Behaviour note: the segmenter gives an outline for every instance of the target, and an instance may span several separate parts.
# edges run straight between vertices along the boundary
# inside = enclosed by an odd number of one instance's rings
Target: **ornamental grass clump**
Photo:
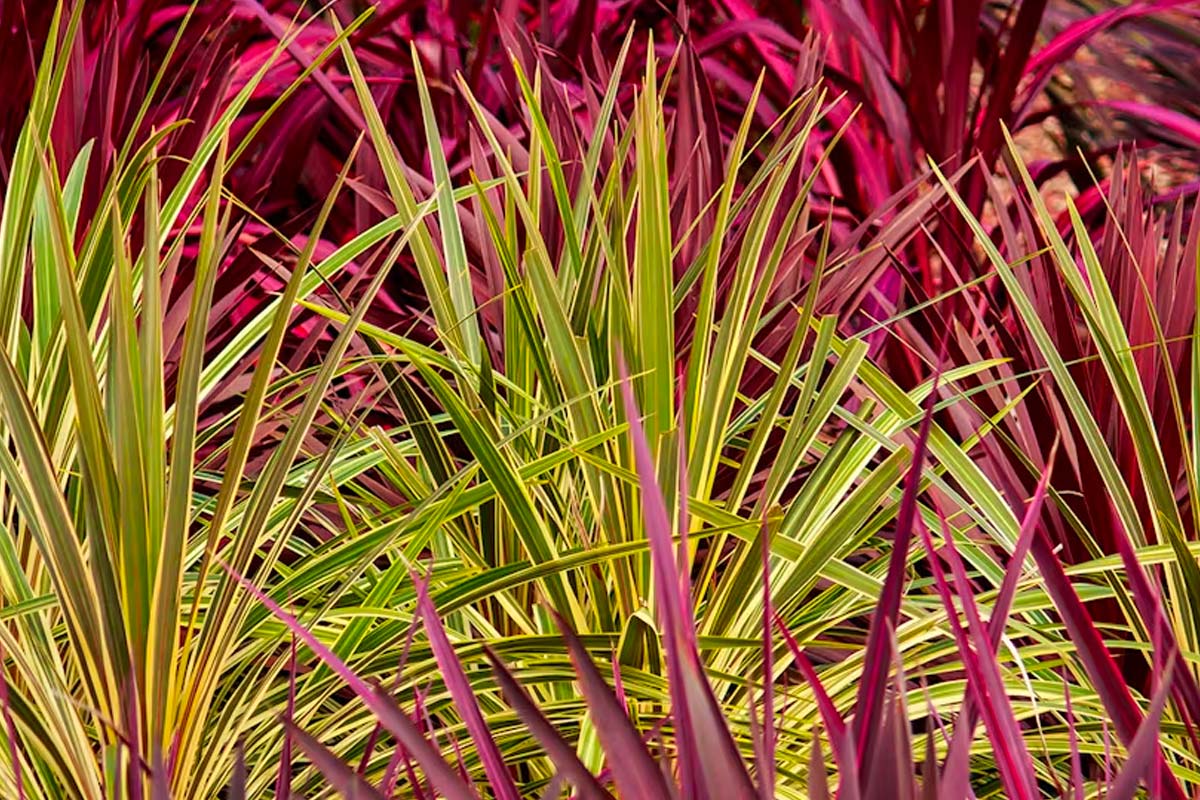
[[[1067,197],[1056,215],[1000,114],[977,133],[999,137],[989,157],[913,161],[902,184],[861,216],[833,181],[876,119],[836,85],[846,55],[809,38],[792,90],[765,120],[770,74],[750,84],[742,112],[716,125],[704,49],[631,32],[570,85],[528,37],[508,31],[502,69],[511,77],[503,120],[471,74],[435,74],[416,45],[403,54],[413,90],[410,127],[396,128],[364,34],[384,9],[279,27],[270,46],[198,118],[156,116],[176,62],[163,58],[129,127],[64,148],[65,87],[89,17],[79,4],[52,17],[25,122],[8,161],[0,241],[0,613],[0,794],[17,798],[478,797],[764,798],[1191,797],[1200,785],[1196,532],[1200,349],[1196,334],[1197,215],[1186,196],[1167,208],[1145,194],[1138,158],[1124,154],[1094,185],[1099,217]],[[316,81],[359,123],[316,205],[279,218],[245,182],[261,165],[288,101]],[[1092,23],[1098,30],[1169,4],[1146,4]],[[278,21],[258,3],[240,3],[251,19]],[[450,93],[461,115],[448,120],[438,98]]]

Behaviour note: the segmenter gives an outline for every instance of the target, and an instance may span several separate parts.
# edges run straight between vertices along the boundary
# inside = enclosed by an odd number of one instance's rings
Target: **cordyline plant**
[[[526,147],[516,148],[463,79],[459,85],[476,136],[468,173],[453,171],[422,62],[412,59],[431,183],[406,170],[350,36],[366,20],[331,21],[325,60],[339,55],[365,132],[308,226],[244,237],[257,216],[227,178],[256,140],[234,124],[290,40],[285,38],[164,179],[163,132],[119,149],[93,209],[83,213],[83,189],[98,171],[86,146],[67,158],[50,140],[80,12],[54,20],[32,105],[13,158],[0,228],[0,435],[0,626],[3,795],[16,797],[563,796],[681,797],[1110,796],[1188,797],[1200,783],[1189,584],[1195,563],[1150,455],[1157,435],[1142,404],[1130,333],[1082,222],[1072,228],[1085,273],[1036,192],[1011,212],[1029,222],[999,247],[964,199],[965,172],[942,176],[884,225],[867,224],[841,243],[814,189],[839,141],[820,134],[837,104],[815,78],[759,137],[752,102],[720,152],[721,176],[702,192],[672,168],[671,136],[679,122],[661,90],[688,61],[647,56],[628,112],[618,106],[630,43],[593,96],[594,134],[564,156],[551,79],[513,59]],[[867,328],[826,312],[949,206],[958,211],[1018,313],[988,327],[996,342],[1027,335],[1075,421],[1058,438],[997,469],[1041,384],[1003,372],[1022,349],[967,356],[953,325],[922,352],[902,310]],[[1139,450],[1134,470],[1113,456],[1017,271],[1047,254],[1063,276]],[[1102,469],[1104,495],[1127,537],[1083,559],[1064,559],[1047,520],[1072,513],[1055,471],[1079,460],[1079,440]],[[420,332],[366,320],[401,255],[412,262],[428,305]],[[254,258],[282,279],[278,294],[230,327],[218,274],[238,257]],[[332,246],[324,235],[341,196],[372,168],[383,178],[372,199],[381,219]],[[929,362],[926,379],[899,382],[868,354],[878,331],[908,342]],[[1172,389],[1181,431],[1194,431],[1194,406]],[[1143,658],[1149,678],[1135,682],[1113,656]],[[1136,238],[1132,216],[1116,216],[1104,236]],[[294,342],[297,324],[325,332],[320,345]],[[1151,227],[1141,246],[1180,235]],[[978,302],[977,281],[955,291]]]
[[[665,5],[657,0],[565,2],[478,2],[414,3],[407,0],[339,0],[329,3],[330,17],[309,17],[314,4],[291,0],[98,0],[82,4],[81,29],[66,60],[63,107],[48,135],[65,173],[70,155],[92,140],[96,178],[83,188],[81,212],[89,218],[112,169],[118,144],[187,118],[201,123],[171,131],[160,144],[167,186],[193,151],[204,122],[214,120],[260,66],[267,69],[229,123],[236,134],[260,126],[247,157],[230,165],[227,186],[263,218],[247,220],[241,230],[259,252],[284,261],[287,253],[271,226],[300,237],[332,185],[366,122],[349,93],[350,77],[324,56],[339,22],[348,32],[408,180],[426,194],[435,180],[425,149],[418,70],[409,53],[415,43],[428,84],[449,172],[461,186],[483,141],[454,76],[460,74],[519,166],[527,155],[530,135],[512,57],[529,76],[541,70],[548,127],[565,165],[582,160],[591,129],[605,123],[597,102],[611,76],[620,81],[613,117],[629,118],[647,49],[680,60],[673,80],[661,80],[665,107],[677,113],[669,135],[671,173],[690,187],[683,203],[704,203],[724,180],[724,154],[749,106],[754,108],[754,138],[811,86],[814,42],[829,54],[819,73],[846,101],[832,110],[809,139],[813,157],[843,133],[813,184],[822,215],[830,209],[834,247],[852,246],[854,225],[890,219],[930,157],[952,171],[977,154],[991,168],[1004,150],[1001,125],[1030,132],[1040,156],[1030,169],[1039,183],[1065,173],[1081,192],[1093,188],[1076,146],[1090,159],[1111,153],[1120,137],[1133,134],[1175,160],[1184,176],[1195,172],[1196,116],[1188,57],[1199,35],[1195,3],[1188,0],[1042,0],[897,2],[851,0],[768,3],[720,0]],[[7,165],[24,115],[54,4],[37,0],[11,0],[0,10],[0,43],[10,90],[0,102],[0,165]],[[914,285],[933,295],[949,287],[934,247],[918,242],[895,253],[866,296],[847,292],[835,313],[888,317],[910,301]],[[366,156],[327,224],[321,248],[336,246],[387,215],[388,180],[379,162]],[[233,329],[282,287],[282,278],[246,252],[222,265],[217,293],[235,308],[220,320]],[[416,291],[415,261],[405,253],[371,316],[412,326],[429,300]],[[983,211],[986,184],[973,172],[962,191],[973,214]],[[463,239],[472,263],[481,263],[488,243],[468,224]],[[625,32],[635,28],[655,35],[636,38],[623,68],[612,69]],[[961,228],[938,239],[949,250],[965,234]],[[271,56],[286,38],[282,57]]]

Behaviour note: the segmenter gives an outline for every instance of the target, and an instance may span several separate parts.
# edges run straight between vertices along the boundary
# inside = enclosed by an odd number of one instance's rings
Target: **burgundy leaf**
[[[281,718],[282,723],[290,736],[313,764],[329,782],[331,787],[350,800],[383,800],[383,795],[360,776],[353,767],[325,747],[313,737],[287,719]]]
[[[895,528],[895,538],[880,600],[874,612],[867,640],[863,674],[860,680],[855,707],[853,726],[856,750],[855,757],[860,770],[871,761],[874,744],[882,722],[883,704],[892,662],[890,630],[897,628],[910,542],[917,513],[917,501],[926,446],[931,427],[937,380],[935,376],[913,450],[913,458],[902,497]]]
[[[700,660],[689,593],[680,577],[671,535],[672,526],[656,476],[654,462],[641,422],[624,362],[619,360],[620,383],[641,492],[643,514],[653,567],[658,614],[663,630],[683,790],[684,796],[691,796],[702,787],[712,796],[728,798],[752,798],[757,794],[705,675]]]
[[[983,718],[998,761],[998,770],[1009,797],[1033,800],[1039,796],[1032,763],[1018,722],[1015,717],[999,672],[995,651],[980,619],[964,566],[953,543],[953,537],[946,522],[941,519],[945,545],[941,555],[951,567],[956,591],[967,621],[966,632],[961,626],[930,531],[922,525],[920,529],[936,584],[961,653],[970,688]],[[965,735],[969,741],[971,734],[970,728],[964,726],[956,735]]]
[[[1100,698],[1121,739],[1128,747],[1141,727],[1142,715],[1102,638],[1066,574],[1046,534],[1040,530],[1034,540],[1031,550],[1042,576],[1044,587],[1057,608],[1080,658],[1095,687]],[[1160,773],[1165,776],[1162,785],[1163,796],[1172,800],[1183,800],[1186,796],[1157,748],[1153,753]]]
[[[475,694],[463,670],[462,664],[447,637],[440,618],[429,596],[427,582],[413,571],[412,577],[417,590],[417,606],[425,625],[431,648],[455,705],[474,741],[492,790],[499,800],[520,800],[520,795],[493,739],[476,701]]]
[[[1129,745],[1126,760],[1106,796],[1108,800],[1133,800],[1142,781],[1146,780],[1151,789],[1151,797],[1158,794],[1151,783],[1156,776],[1155,761],[1162,763],[1162,756],[1159,744],[1159,726],[1172,681],[1174,663],[1167,665],[1161,684],[1152,701],[1149,711]]]
[[[615,767],[611,772],[611,776],[621,796],[633,798],[669,797],[671,793],[662,773],[643,745],[642,740],[626,713],[602,678],[586,649],[567,623],[557,613],[551,611],[566,645],[578,678],[581,692],[586,702],[608,762]]]
[[[574,749],[554,727],[491,648],[485,648],[485,653],[492,665],[493,674],[507,701],[513,707],[531,735],[537,739],[565,778],[571,781],[585,800],[612,800],[612,795],[604,789],[578,757]]]

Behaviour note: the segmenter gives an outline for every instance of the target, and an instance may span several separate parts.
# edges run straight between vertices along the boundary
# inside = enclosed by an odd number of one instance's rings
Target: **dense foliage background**
[[[349,2],[3,1],[0,5],[0,181],[0,712],[0,795],[19,798],[402,797],[1193,797],[1200,789],[1200,339],[1200,93],[1200,2],[813,0],[802,2]]]

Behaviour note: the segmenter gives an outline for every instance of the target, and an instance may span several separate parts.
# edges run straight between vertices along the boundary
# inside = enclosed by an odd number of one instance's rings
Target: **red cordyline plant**
[[[1041,181],[1066,170],[1082,191],[1089,187],[1074,149],[1083,144],[1089,157],[1109,151],[1129,128],[1114,128],[1114,118],[1136,120],[1136,133],[1187,159],[1197,140],[1186,60],[1156,57],[1192,46],[1198,35],[1195,2],[1154,0],[1115,4],[1038,0],[1003,2],[840,0],[756,4],[738,0],[713,0],[670,8],[655,2],[494,2],[411,3],[400,0],[329,3],[327,17],[296,0],[220,0],[191,4],[161,0],[101,0],[88,4],[68,69],[66,99],[50,137],[64,170],[86,141],[95,140],[98,165],[108,170],[118,143],[181,119],[212,120],[297,20],[305,23],[238,114],[233,130],[245,132],[319,55],[333,37],[330,18],[348,26],[364,10],[374,11],[350,37],[403,163],[423,190],[431,187],[410,46],[415,43],[430,84],[450,173],[461,178],[472,161],[472,115],[455,83],[458,73],[515,149],[529,142],[510,57],[519,59],[527,75],[540,66],[560,154],[572,159],[597,119],[588,97],[604,84],[626,30],[652,31],[663,60],[685,47],[665,102],[679,111],[671,162],[702,206],[722,180],[722,145],[734,136],[747,103],[754,103],[759,132],[811,84],[813,43],[827,49],[820,75],[847,98],[829,116],[813,146],[820,148],[852,117],[815,188],[843,224],[833,234],[837,244],[854,224],[887,218],[925,168],[926,157],[951,170],[977,155],[990,168],[1004,148],[999,126],[1036,131],[1052,119],[1062,138],[1034,171]],[[364,123],[339,66],[323,62],[266,123],[250,153],[231,169],[230,189],[270,224],[292,235],[325,195]],[[17,0],[4,4],[0,43],[9,74],[3,117],[13,123],[22,116],[53,3]],[[905,301],[909,279],[932,295],[949,286],[932,247],[918,242],[878,282],[877,297],[850,297],[876,316]],[[335,244],[386,213],[385,178],[377,167],[363,170],[325,235]],[[231,262],[222,281],[240,298],[239,318],[279,284],[250,256]],[[427,301],[397,278],[385,293],[401,326]],[[165,142],[161,151],[186,157],[202,124],[183,127]],[[988,196],[976,172],[963,189],[970,209],[979,214]],[[241,234],[261,248],[272,247],[271,231],[255,220]],[[624,74],[618,107],[628,113],[637,69]],[[9,159],[18,125],[8,124],[0,136],[0,154]],[[637,36],[628,64],[638,64],[648,39]],[[1098,58],[1074,59],[1096,41]],[[95,189],[87,188],[83,210],[96,202]],[[169,184],[177,167],[168,161],[163,172]],[[159,85],[151,80],[159,66],[167,68]],[[1127,29],[1137,36],[1104,37]],[[1146,59],[1158,67],[1147,78]]]
[[[1118,154],[1112,182],[1084,196],[1100,207],[1103,220],[1089,232],[1081,209],[1069,200],[1061,214],[1049,211],[1024,163],[1011,157],[1004,166],[1020,190],[1011,196],[993,196],[1000,220],[989,236],[977,218],[965,217],[983,246],[983,262],[995,270],[987,293],[974,298],[971,321],[956,324],[943,317],[932,326],[950,325],[956,346],[967,360],[1000,355],[995,378],[978,386],[979,407],[994,410],[1010,402],[1014,390],[1023,392],[1026,411],[1004,418],[1001,435],[987,445],[982,467],[1010,497],[1022,497],[1047,465],[1038,455],[1054,440],[1063,445],[1050,487],[1048,533],[1068,573],[1083,574],[1099,559],[1122,565],[1129,586],[1088,604],[1095,623],[1118,632],[1114,660],[1105,667],[1111,681],[1147,690],[1162,678],[1161,664],[1148,649],[1188,650],[1195,639],[1195,592],[1200,583],[1193,553],[1198,503],[1196,474],[1198,383],[1196,295],[1200,228],[1193,196],[1182,196],[1167,204],[1156,202],[1144,182],[1145,171],[1136,155]],[[1177,669],[1172,700],[1189,737],[1194,737],[1198,706],[1192,673]],[[1174,555],[1160,566],[1139,566],[1139,559],[1153,549]],[[978,420],[961,414],[954,424],[961,433],[975,429]],[[932,358],[931,346],[916,346]]]

